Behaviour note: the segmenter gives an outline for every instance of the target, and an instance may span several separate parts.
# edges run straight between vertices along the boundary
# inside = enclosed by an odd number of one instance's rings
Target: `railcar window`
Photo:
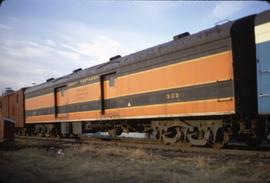
[[[61,96],[64,96],[64,88],[62,88],[61,91]]]
[[[110,87],[114,87],[115,85],[115,79],[116,79],[114,75],[112,75],[109,79],[109,85]]]

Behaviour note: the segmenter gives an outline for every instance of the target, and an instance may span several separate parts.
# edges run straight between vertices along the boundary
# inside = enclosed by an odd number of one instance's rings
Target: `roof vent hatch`
[[[188,32],[184,32],[184,33],[176,35],[173,37],[173,40],[177,40],[181,39],[190,35],[190,33]]]

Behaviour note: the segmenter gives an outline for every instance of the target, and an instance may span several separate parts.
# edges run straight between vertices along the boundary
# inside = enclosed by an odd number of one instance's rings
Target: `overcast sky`
[[[5,0],[0,7],[0,93],[6,87],[11,87],[15,89],[31,85],[35,83],[39,84],[52,77],[58,77],[67,74],[78,68],[86,68],[107,61],[111,57],[119,54],[123,56],[134,52],[166,42],[171,40],[174,35],[188,31],[194,33],[213,26],[218,22],[226,19],[233,20],[248,15],[270,9],[270,5],[266,2],[253,1],[221,2],[201,2],[197,1],[191,2],[172,1],[174,2],[110,1],[68,0]]]

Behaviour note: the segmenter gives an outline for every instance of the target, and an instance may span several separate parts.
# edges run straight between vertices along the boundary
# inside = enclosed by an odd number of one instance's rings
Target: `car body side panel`
[[[257,66],[257,89],[258,97],[257,95],[258,101],[258,113],[262,115],[265,114],[270,114],[270,11],[267,11],[258,15],[256,18],[255,34],[256,40],[256,44]]]

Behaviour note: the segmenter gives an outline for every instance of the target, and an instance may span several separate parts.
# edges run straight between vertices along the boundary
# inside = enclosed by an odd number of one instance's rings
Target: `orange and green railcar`
[[[174,37],[174,40],[124,57],[118,56],[111,58],[110,61],[84,70],[76,70],[72,73],[63,77],[49,80],[39,85],[28,88],[25,92],[25,108],[26,124],[34,128],[49,132],[56,128],[55,132],[64,133],[81,133],[85,131],[105,130],[130,130],[147,131],[155,133],[157,137],[168,142],[180,141],[185,142],[190,142],[195,145],[222,144],[228,142],[229,136],[254,136],[254,124],[257,118],[256,57],[254,30],[254,20],[256,16],[252,15],[235,21],[226,23],[191,35],[185,33]]]

